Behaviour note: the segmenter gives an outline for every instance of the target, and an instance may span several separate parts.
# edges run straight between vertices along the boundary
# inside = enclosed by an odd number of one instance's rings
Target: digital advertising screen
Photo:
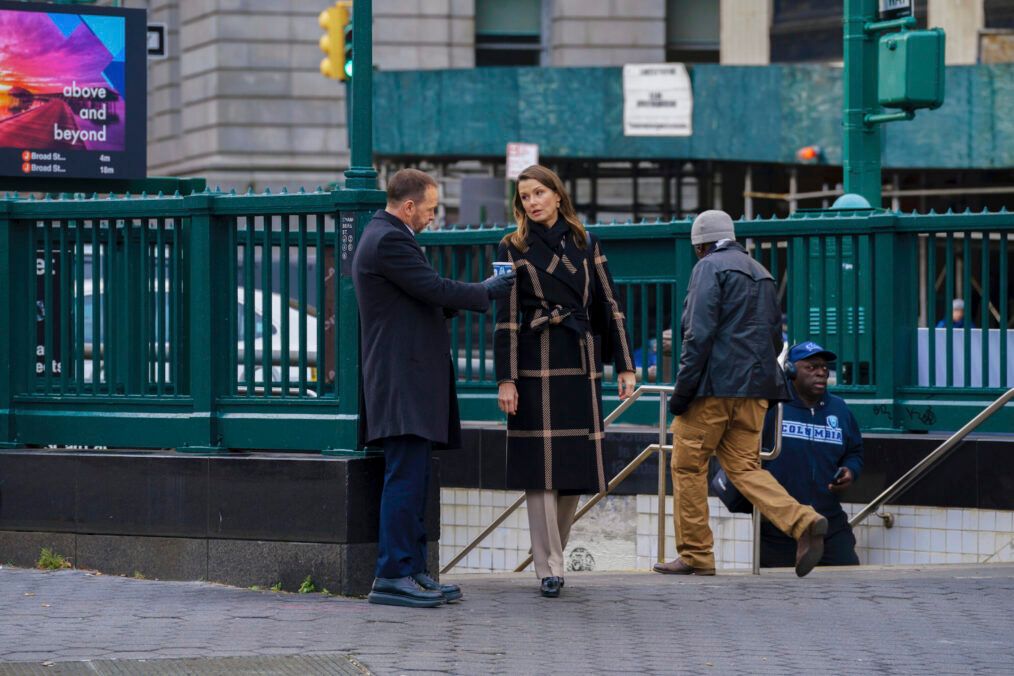
[[[89,178],[134,179],[146,177],[146,10],[90,7],[0,1],[0,175],[28,178]]]

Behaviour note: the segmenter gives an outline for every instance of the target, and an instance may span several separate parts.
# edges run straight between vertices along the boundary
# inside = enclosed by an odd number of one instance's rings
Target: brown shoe
[[[828,522],[825,517],[820,516],[810,524],[797,541],[797,550],[795,568],[797,576],[802,577],[806,576],[822,558],[824,549],[824,538],[828,529]]]
[[[653,571],[664,574],[688,575],[692,574],[706,576],[711,576],[715,575],[715,568],[706,569],[693,567],[684,562],[680,557],[670,562],[658,563],[653,564]]]

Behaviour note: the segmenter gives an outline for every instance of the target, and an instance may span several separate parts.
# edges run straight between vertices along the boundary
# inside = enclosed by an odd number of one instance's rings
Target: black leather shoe
[[[407,576],[400,578],[375,578],[371,592],[368,596],[368,602],[375,604],[420,608],[428,608],[440,606],[444,603],[444,596],[441,592],[422,589],[413,581],[412,577]]]
[[[559,596],[562,585],[562,578],[554,576],[550,576],[542,579],[540,589],[542,596],[551,598],[555,598]]]
[[[411,575],[412,579],[421,587],[426,590],[437,591],[442,594],[446,602],[452,602],[462,598],[462,593],[459,586],[451,584],[440,584],[425,572],[422,572]]]

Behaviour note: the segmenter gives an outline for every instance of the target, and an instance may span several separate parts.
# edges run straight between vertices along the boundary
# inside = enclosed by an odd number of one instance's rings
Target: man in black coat
[[[760,464],[759,454],[762,425],[769,402],[788,399],[788,391],[776,358],[782,349],[781,316],[775,283],[770,273],[736,242],[733,221],[724,211],[708,210],[697,216],[691,228],[691,242],[699,259],[692,272],[684,304],[680,366],[669,407],[674,416],[672,470],[674,489],[674,512],[678,559],[653,566],[659,573],[713,575],[715,566],[707,500],[707,469],[710,456],[714,453],[735,487],[775,526],[798,541],[795,565],[796,575],[805,576],[821,558],[828,522],[811,507],[797,502]]]
[[[437,183],[421,170],[403,169],[389,179],[386,210],[378,210],[364,231],[353,258],[353,279],[361,320],[361,355],[365,410],[365,440],[384,449],[386,467],[380,514],[379,549],[375,583],[369,598],[371,603],[430,608],[462,597],[456,585],[440,585],[427,574],[424,514],[432,445],[458,446],[460,427],[445,312],[460,310],[487,311],[492,300],[507,297],[514,282],[513,273],[475,283],[464,283],[442,278],[432,267],[414,237],[433,221],[438,199]]]

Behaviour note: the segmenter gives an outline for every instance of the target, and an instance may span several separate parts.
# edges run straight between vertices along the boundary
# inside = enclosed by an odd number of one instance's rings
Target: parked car
[[[298,391],[300,376],[299,360],[300,340],[300,314],[298,305],[293,301],[284,302],[279,293],[272,293],[270,334],[272,347],[271,381],[274,388],[280,387],[282,377],[281,354],[281,320],[283,310],[288,313],[289,335],[288,339],[290,391]],[[263,364],[263,352],[265,340],[264,293],[256,288],[253,294],[254,348],[255,346],[253,381],[257,387],[261,387],[264,379]],[[240,393],[246,390],[245,358],[246,354],[245,288],[240,287],[237,292],[236,314],[237,338],[236,350],[237,360],[236,380]],[[93,382],[92,344],[94,337],[94,303],[92,285],[89,279],[84,286],[84,341],[85,345],[84,378],[85,383]],[[310,388],[316,386],[317,372],[317,317],[314,308],[308,307],[306,319],[306,378],[309,396],[316,396]],[[162,326],[169,326],[169,309],[167,305]],[[165,382],[171,381],[171,369],[166,365]],[[99,381],[105,377],[100,370]],[[43,307],[39,313],[45,314]]]

